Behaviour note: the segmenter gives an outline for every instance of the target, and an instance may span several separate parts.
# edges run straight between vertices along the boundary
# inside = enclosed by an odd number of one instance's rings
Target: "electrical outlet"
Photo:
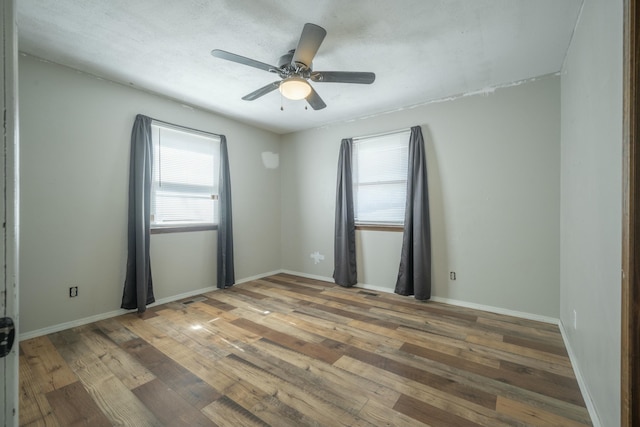
[[[69,297],[73,298],[78,296],[78,286],[73,286],[69,288]]]
[[[577,312],[574,308],[573,313],[573,329],[576,330],[577,328]]]
[[[456,273],[454,272],[450,272],[450,280],[456,280]]]

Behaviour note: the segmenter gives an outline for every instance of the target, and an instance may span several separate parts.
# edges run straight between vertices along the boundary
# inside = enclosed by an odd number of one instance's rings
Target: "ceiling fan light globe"
[[[286,79],[279,85],[279,90],[283,96],[289,99],[294,100],[301,100],[306,98],[311,92],[311,87],[305,79],[298,77],[293,76]]]

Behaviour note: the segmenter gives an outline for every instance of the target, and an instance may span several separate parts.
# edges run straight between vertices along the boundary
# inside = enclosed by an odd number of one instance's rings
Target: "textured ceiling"
[[[18,5],[19,49],[26,53],[115,81],[163,94],[180,101],[280,133],[286,133],[418,105],[429,101],[477,91],[560,71],[583,0],[280,0],[276,1],[254,0],[19,0]],[[371,85],[312,83],[328,106],[321,111],[305,110],[306,101],[283,100],[277,90],[255,101],[242,101],[241,97],[277,79],[275,74],[212,57],[209,51],[218,48],[276,66],[279,57],[295,47],[306,21],[325,27],[327,35],[314,60],[313,69],[327,71],[370,71],[376,73],[376,81]]]

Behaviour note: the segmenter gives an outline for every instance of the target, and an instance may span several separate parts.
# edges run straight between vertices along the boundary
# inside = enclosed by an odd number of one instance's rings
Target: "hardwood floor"
[[[323,282],[282,274],[149,309],[142,317],[132,313],[20,343],[20,425],[25,426],[275,426],[541,426],[582,426],[591,424],[558,328],[554,325],[360,289],[346,289]]]

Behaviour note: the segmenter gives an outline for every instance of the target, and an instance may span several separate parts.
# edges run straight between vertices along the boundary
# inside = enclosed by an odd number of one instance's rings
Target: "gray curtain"
[[[431,253],[429,209],[426,160],[424,144],[421,128],[417,126],[411,128],[408,158],[409,156],[407,188],[407,196],[400,266],[396,284],[395,292],[401,295],[414,295],[417,300],[426,300],[431,298]]]
[[[232,286],[235,282],[234,265],[233,242],[232,207],[230,178],[226,137],[221,134],[220,149],[219,201],[219,218],[217,234],[217,288],[226,288]]]
[[[352,169],[352,139],[343,139],[341,143],[338,165],[335,220],[334,247],[334,272],[333,277],[336,284],[345,287],[354,286],[357,282],[354,205],[353,200]]]
[[[129,182],[128,231],[128,251],[127,268],[121,308],[128,309],[137,309],[140,314],[145,311],[147,305],[155,302],[153,291],[149,251],[150,225],[150,198],[152,178],[153,150],[151,132],[151,118],[141,115],[137,115],[132,129]]]

